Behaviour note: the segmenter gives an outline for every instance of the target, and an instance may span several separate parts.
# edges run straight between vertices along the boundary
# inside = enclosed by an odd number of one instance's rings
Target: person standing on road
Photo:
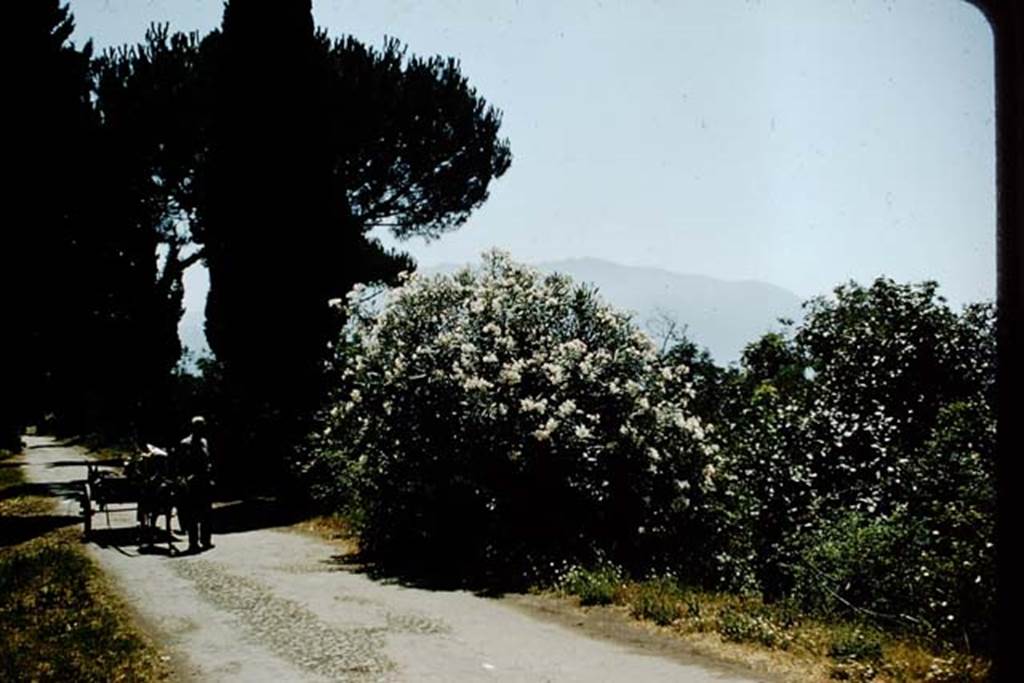
[[[197,416],[192,419],[190,434],[179,443],[177,468],[182,487],[179,509],[179,517],[188,536],[189,541],[188,552],[195,553],[212,547],[211,512],[213,483],[212,476],[212,465],[206,435],[206,423],[203,417]]]

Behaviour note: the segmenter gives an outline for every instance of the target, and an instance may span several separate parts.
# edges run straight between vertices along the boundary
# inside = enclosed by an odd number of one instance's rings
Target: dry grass
[[[344,550],[346,554],[355,555],[359,552],[358,536],[348,521],[340,515],[334,514],[330,515],[319,515],[293,524],[290,528],[295,531],[306,534],[331,543]]]
[[[0,469],[0,528],[4,528],[0,548],[0,681],[152,681],[166,679],[170,672],[153,643],[135,627],[129,611],[84,552],[80,539],[80,527],[54,514],[54,501],[41,496],[19,495],[15,489],[23,483],[20,468],[7,466]]]
[[[866,624],[821,621],[785,604],[766,605],[759,599],[684,588],[667,578],[639,581],[624,581],[610,593],[616,605],[658,632],[683,639],[698,652],[719,659],[739,663],[793,682],[840,680],[857,682],[904,683],[915,681],[978,683],[989,679],[991,665],[987,659],[953,651],[925,641],[884,632]],[[578,580],[573,585],[587,585]]]

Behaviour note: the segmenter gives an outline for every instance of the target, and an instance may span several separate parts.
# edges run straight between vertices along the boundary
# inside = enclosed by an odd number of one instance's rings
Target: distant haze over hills
[[[595,286],[606,301],[617,308],[632,314],[635,322],[655,338],[661,337],[664,319],[673,320],[689,339],[710,351],[716,362],[723,365],[738,360],[744,346],[770,330],[779,328],[778,318],[801,319],[801,299],[795,294],[778,286],[756,281],[729,281],[701,275],[683,274],[656,268],[629,266],[592,258],[582,258],[533,264],[543,272],[558,272]],[[182,343],[196,352],[208,352],[203,328],[204,306],[208,285],[205,269],[193,268],[186,275],[186,312],[179,327]],[[425,274],[454,271],[463,265],[452,264],[419,269]]]
[[[778,318],[799,320],[802,314],[800,297],[782,287],[755,281],[729,281],[701,275],[683,274],[656,268],[629,266],[592,258],[582,258],[532,264],[543,272],[558,272],[595,286],[604,300],[618,309],[631,313],[636,323],[653,336],[660,336],[664,319],[673,320],[690,340],[708,349],[717,363],[726,364],[739,359],[743,348],[769,330],[779,329]],[[461,265],[444,265],[420,269],[425,274],[454,271]]]

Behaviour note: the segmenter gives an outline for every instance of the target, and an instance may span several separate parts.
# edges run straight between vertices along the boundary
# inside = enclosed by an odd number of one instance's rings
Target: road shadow
[[[81,517],[69,515],[5,515],[0,526],[0,547],[16,545],[29,541],[64,527],[81,524]]]
[[[26,450],[41,450],[67,448],[77,446],[82,444],[82,440],[76,436],[64,439],[56,440],[50,443],[41,443],[28,446]]]
[[[90,464],[95,464],[101,461],[93,461],[82,459],[78,460],[65,460],[53,461],[45,464],[45,468],[79,467],[85,468]]]
[[[0,500],[5,500],[23,496],[34,496],[56,498],[78,498],[82,493],[82,481],[65,482],[23,483],[13,485],[0,490]]]
[[[433,591],[469,591],[480,597],[498,598],[508,593],[523,592],[529,585],[515,578],[484,569],[474,564],[446,560],[435,555],[429,561],[421,562],[408,558],[381,560],[356,552],[347,552],[334,555],[323,561],[331,570],[362,574],[379,583]]]
[[[133,554],[125,550],[132,547],[137,555],[152,555],[175,556],[180,554],[173,545],[182,541],[178,537],[168,533],[166,529],[152,529],[136,526],[129,526],[101,528],[93,528],[86,541],[104,549],[113,549],[127,555]]]
[[[302,506],[271,497],[258,497],[216,504],[212,510],[211,527],[215,535],[238,533],[276,527],[289,526],[310,517],[310,512]]]

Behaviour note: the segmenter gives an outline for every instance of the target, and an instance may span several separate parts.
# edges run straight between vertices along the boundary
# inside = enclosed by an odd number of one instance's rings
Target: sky
[[[482,251],[497,245],[527,263],[586,257],[736,280],[759,280],[787,288],[803,298],[823,293],[849,278],[866,283],[883,274],[901,281],[938,280],[941,292],[954,304],[994,298],[996,225],[993,40],[989,26],[977,9],[961,0],[633,0],[627,1],[313,0],[314,20],[335,36],[348,34],[378,46],[387,34],[406,43],[411,54],[455,56],[480,95],[503,112],[502,132],[514,153],[511,169],[491,186],[491,197],[461,229],[429,244],[418,238],[401,244],[424,266],[475,261]],[[205,32],[218,26],[223,4],[215,0],[71,0],[78,43],[93,37],[97,49],[140,40],[149,22],[170,22],[172,29]],[[191,308],[205,285],[202,272],[193,270],[187,283]]]

